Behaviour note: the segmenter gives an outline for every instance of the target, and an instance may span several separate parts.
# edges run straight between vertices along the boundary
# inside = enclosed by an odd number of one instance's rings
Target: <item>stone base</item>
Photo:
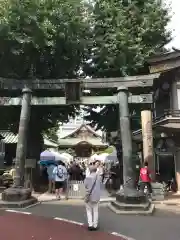
[[[117,214],[132,215],[152,215],[155,209],[154,203],[153,205],[152,202],[148,200],[146,196],[139,194],[135,195],[131,195],[117,194],[116,197],[116,201],[114,201],[109,204],[109,208],[114,212]]]
[[[2,199],[0,202],[0,208],[23,208],[29,206],[38,202],[38,200],[34,197],[31,196],[31,191],[32,190],[21,187],[10,187],[2,192]]]
[[[131,195],[129,194],[130,195],[126,194],[125,195],[122,193],[117,193],[116,196],[116,201],[121,203],[128,204],[143,204],[148,202],[148,200],[146,196],[145,195],[138,192],[137,191],[137,195],[136,193]]]
[[[116,202],[113,202],[113,204],[111,203],[108,205],[109,209],[116,213],[116,214],[127,215],[151,215],[153,214],[155,209],[155,205],[153,204],[149,204],[149,206],[144,206],[143,204],[141,205],[132,205],[127,207],[129,208],[125,208],[125,206],[120,204]]]
[[[38,200],[36,198],[32,197],[31,198],[23,201],[4,201],[0,200],[0,209],[7,209],[20,208],[24,208],[29,206],[29,207],[34,204],[38,202]]]
[[[12,202],[19,202],[29,200],[31,197],[31,189],[27,189],[22,187],[11,187],[7,189],[2,192],[2,199],[3,201]]]

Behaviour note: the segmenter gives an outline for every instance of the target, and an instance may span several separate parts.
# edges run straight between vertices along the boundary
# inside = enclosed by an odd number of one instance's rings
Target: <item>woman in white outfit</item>
[[[97,169],[96,167],[92,165],[92,166],[89,167],[89,171],[90,173],[85,179],[84,183],[86,191],[85,200],[86,209],[88,225],[88,229],[91,231],[96,230],[98,229],[98,225],[99,209],[98,207],[100,199],[101,189],[101,177],[96,173]]]

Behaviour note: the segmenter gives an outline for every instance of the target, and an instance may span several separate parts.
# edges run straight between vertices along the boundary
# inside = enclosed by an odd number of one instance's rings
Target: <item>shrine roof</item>
[[[84,128],[85,129],[89,132],[93,134],[95,137],[100,138],[101,138],[101,134],[100,136],[94,129],[93,131],[93,128],[88,125],[84,123],[83,123],[74,130],[61,138],[59,139],[65,139],[73,137],[75,134]]]
[[[80,138],[73,138],[63,139],[59,139],[59,147],[70,147],[75,146],[80,144],[84,145],[82,144],[89,144],[93,146],[97,146],[102,147],[100,146],[104,147],[103,146],[105,147],[109,145],[107,143],[103,143],[101,139],[97,138],[93,138],[89,137],[84,139]]]
[[[13,132],[6,130],[0,130],[0,136],[2,136],[3,140],[4,143],[7,144],[17,144],[18,140],[18,134],[14,134]],[[44,138],[44,145],[51,147],[58,147],[58,144],[53,141],[48,139],[45,136]]]
[[[180,68],[180,51],[176,51],[172,52],[169,52],[154,56],[150,58],[146,59],[146,61],[149,66],[149,70],[151,74],[154,73],[166,73],[168,71],[172,71],[178,68]]]
[[[168,60],[172,60],[178,58],[180,58],[180,51],[172,51],[174,52],[169,52],[156,55],[152,56],[154,57],[147,58],[146,62],[150,64],[154,64],[154,63]]]
[[[0,130],[0,134],[3,138],[3,141],[7,144],[12,144],[17,143],[18,139],[18,135],[13,133],[14,132],[12,132],[5,130]]]

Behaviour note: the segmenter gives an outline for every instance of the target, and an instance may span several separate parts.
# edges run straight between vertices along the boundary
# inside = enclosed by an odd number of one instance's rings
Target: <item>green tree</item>
[[[156,53],[156,54],[165,51],[164,46],[166,44],[170,41],[170,33],[166,29],[167,24],[170,19],[168,12],[168,9],[161,5],[161,1],[153,0],[145,0],[147,1],[139,0],[124,1],[110,0],[97,0],[94,7],[93,14],[93,29],[92,27],[93,37],[92,46],[90,46],[89,51],[91,54],[90,60],[85,64],[84,69],[87,75],[94,77],[120,77],[147,73],[148,72],[147,68],[142,68],[143,65],[146,58]],[[118,125],[117,118],[118,120],[118,115],[117,106],[105,107],[97,115],[90,107],[89,110],[91,113],[88,119],[93,121],[91,122],[100,128],[104,128],[110,130],[113,128],[117,129]],[[101,95],[103,94],[114,93],[109,90],[107,91],[103,90],[97,93]],[[131,113],[135,109],[138,113],[138,107],[131,106]],[[138,121],[132,119],[134,127],[137,127]]]
[[[57,125],[51,128],[46,130],[44,134],[45,134],[45,136],[50,140],[54,140],[52,141],[58,142],[58,137],[57,132],[59,127],[58,123]]]
[[[0,71],[0,77],[13,78],[21,80],[25,79],[29,79],[29,83],[34,78],[44,79],[61,78],[76,78],[83,62],[86,60],[86,46],[88,42],[89,34],[89,24],[87,20],[88,5],[78,0],[3,0],[0,4],[0,62],[1,66]],[[38,145],[40,133],[57,125],[57,121],[63,122],[68,120],[69,115],[73,115],[77,112],[74,106],[65,106],[60,108],[50,107],[32,107],[30,127],[30,133],[33,137],[30,142],[35,142],[34,145]],[[0,128],[9,128],[17,132],[18,127],[20,108],[2,108],[3,117],[0,121]],[[44,96],[48,93],[33,91],[34,95]],[[49,94],[53,95],[53,91],[49,90]],[[13,96],[13,91],[8,93]],[[59,97],[61,93],[59,90]]]

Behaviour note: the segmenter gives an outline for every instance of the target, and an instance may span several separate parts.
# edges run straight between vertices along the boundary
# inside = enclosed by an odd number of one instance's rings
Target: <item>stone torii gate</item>
[[[128,103],[145,104],[152,104],[152,94],[129,95],[129,94],[133,88],[139,88],[144,89],[152,87],[154,79],[159,78],[160,74],[150,74],[148,75],[118,78],[86,79],[70,79],[36,80],[24,80],[0,79],[0,89],[3,90],[3,95],[0,99],[0,105],[6,106],[13,105],[21,105],[21,111],[19,127],[18,140],[16,154],[16,175],[13,187],[4,191],[2,195],[2,200],[10,202],[13,201],[19,202],[20,201],[32,202],[30,190],[24,189],[23,184],[24,168],[26,155],[27,133],[31,107],[31,105],[56,105],[79,104],[89,105],[94,104],[100,105],[113,104],[118,104],[120,113],[120,125],[123,155],[123,168],[124,192],[117,194],[116,203],[113,203],[112,208],[122,209],[120,203],[126,204],[139,203],[146,203],[146,200],[144,196],[140,196],[135,187],[132,159],[132,135],[130,127],[129,110]],[[146,136],[145,138],[146,152],[149,156],[151,161],[153,162],[152,143],[152,125],[151,118],[146,121],[146,115],[144,112],[145,117],[142,119],[144,132]],[[82,96],[83,90],[88,89],[117,89],[117,94],[113,96]],[[41,97],[35,96],[36,90],[41,90],[44,92],[49,89],[57,91],[60,90],[65,93],[65,97]],[[22,98],[20,97],[13,98],[7,95],[8,91],[16,91],[20,89],[22,90]],[[151,112],[148,111],[148,115],[151,116]]]

